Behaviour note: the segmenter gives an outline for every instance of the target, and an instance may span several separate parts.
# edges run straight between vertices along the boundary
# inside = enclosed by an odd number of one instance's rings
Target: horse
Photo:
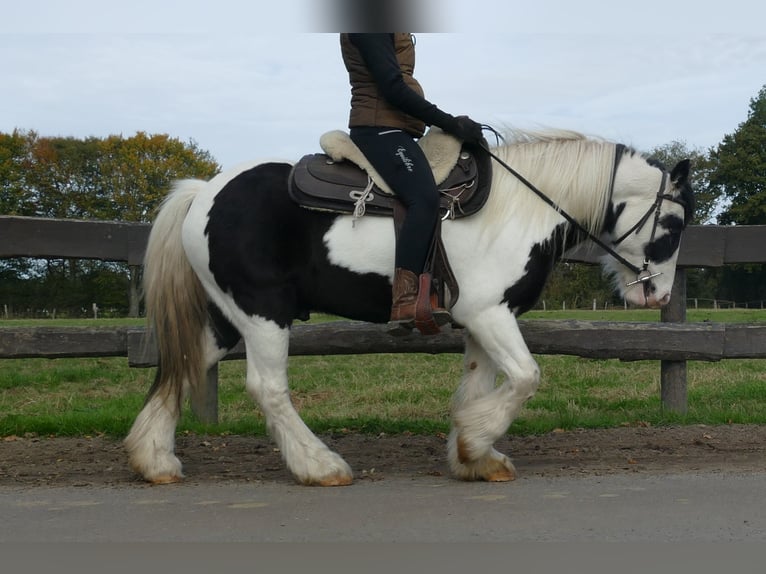
[[[322,312],[356,320],[385,323],[389,317],[394,260],[395,234],[391,218],[367,215],[362,217],[304,209],[288,197],[288,180],[293,164],[283,161],[261,161],[239,166],[207,180],[177,180],[161,205],[150,232],[145,258],[144,283],[146,310],[158,343],[159,359],[155,380],[124,442],[132,469],[150,483],[170,483],[183,479],[182,465],[175,453],[175,430],[185,395],[205,380],[205,373],[243,338],[246,352],[246,389],[261,407],[270,434],[295,480],[304,485],[334,486],[351,484],[354,476],[346,461],[322,442],[305,424],[290,400],[287,372],[290,329],[295,320],[308,320],[311,312]],[[516,318],[534,306],[557,259],[589,234],[611,249],[601,262],[626,303],[655,309],[669,303],[682,231],[693,216],[694,195],[689,180],[690,160],[681,161],[669,171],[628,146],[573,132],[552,130],[547,132],[520,132],[487,150],[533,182],[555,208],[538,198],[519,178],[503,169],[492,169],[490,195],[477,214],[442,222],[442,240],[459,288],[459,297],[451,305],[452,320],[464,330],[464,371],[451,403],[451,427],[445,450],[452,474],[461,480],[510,481],[517,475],[510,458],[493,447],[540,385],[540,371],[521,334]]]

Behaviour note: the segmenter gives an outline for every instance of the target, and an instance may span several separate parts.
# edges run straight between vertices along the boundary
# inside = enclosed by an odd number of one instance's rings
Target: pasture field
[[[543,377],[541,387],[508,432],[515,434],[538,434],[557,429],[600,428],[640,425],[749,423],[766,425],[766,360],[727,360],[716,363],[688,362],[689,412],[684,416],[661,411],[659,361],[627,362],[538,355]],[[308,425],[316,432],[413,433],[442,433],[449,428],[449,402],[462,372],[462,356],[453,354],[441,355],[411,354],[307,357],[291,357],[289,369],[292,398]],[[99,358],[91,359],[0,359],[0,436],[49,435],[95,435],[124,436],[140,409],[155,369],[130,369],[125,358]],[[259,411],[244,390],[244,361],[225,361],[219,366],[219,425],[200,425],[187,409],[178,430],[214,434],[265,434],[265,425]],[[524,318],[632,321],[658,321],[659,311],[544,311],[528,313]],[[766,322],[766,310],[689,310],[688,321],[741,322]],[[113,319],[109,320],[0,320],[0,326],[143,325],[141,320]]]

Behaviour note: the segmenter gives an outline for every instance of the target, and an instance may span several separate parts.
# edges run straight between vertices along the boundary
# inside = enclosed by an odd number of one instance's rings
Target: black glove
[[[464,142],[470,144],[478,144],[483,138],[482,128],[480,124],[474,121],[467,116],[458,116],[453,118],[454,122],[450,122],[451,124],[445,130]]]

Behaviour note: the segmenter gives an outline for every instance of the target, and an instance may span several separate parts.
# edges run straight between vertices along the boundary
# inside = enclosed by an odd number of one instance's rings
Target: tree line
[[[194,141],[183,142],[166,134],[152,135],[140,132],[131,137],[113,136],[101,138],[42,137],[34,131],[15,130],[11,133],[0,133],[0,214],[24,216],[148,222],[174,179],[189,178],[209,179],[220,171],[220,166],[209,152],[200,149]],[[766,84],[750,101],[746,119],[712,149],[690,149],[684,141],[674,141],[651,150],[637,150],[669,167],[685,157],[693,160],[693,184],[697,198],[696,224],[766,225]],[[136,316],[140,313],[138,293],[140,269],[117,263],[74,260],[42,260],[24,258],[0,260],[0,310],[7,304],[16,315],[56,310],[61,315],[87,315],[95,301],[105,313]],[[762,265],[740,265],[714,269],[694,269],[687,272],[687,294],[692,298],[746,302],[766,301],[766,273]],[[560,307],[566,300],[570,305],[589,307],[593,299],[620,306],[610,282],[596,266],[563,263],[556,267],[543,296],[550,308]]]
[[[44,137],[35,132],[18,130],[0,134],[0,214],[22,216],[139,222],[149,222],[173,180],[184,178],[208,179],[220,171],[220,166],[207,151],[200,149],[194,141],[184,142],[165,134],[151,135],[140,132],[128,138],[118,135],[101,138]],[[50,313],[77,316],[88,313],[95,302],[107,313],[136,316],[140,313],[139,298],[140,268],[118,263],[96,261],[17,258],[0,260],[0,306],[15,315]]]

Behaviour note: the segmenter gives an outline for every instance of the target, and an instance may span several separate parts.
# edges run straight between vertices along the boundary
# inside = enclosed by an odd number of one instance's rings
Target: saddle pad
[[[398,199],[383,192],[370,181],[366,173],[356,165],[347,161],[335,161],[325,154],[310,154],[303,157],[293,168],[289,182],[289,196],[304,208],[341,213],[354,213],[359,199],[366,195],[363,212],[373,215],[391,216]],[[485,204],[488,193],[491,176],[491,165],[487,154],[476,154],[464,146],[456,164],[440,187],[442,217],[457,218],[473,214]]]
[[[425,155],[432,170],[437,185],[441,185],[457,162],[463,144],[456,138],[444,132],[437,127],[431,126],[424,136],[416,141]],[[347,161],[358,166],[367,173],[379,188],[388,195],[393,195],[393,192],[350,137],[349,133],[339,130],[333,130],[323,134],[320,138],[320,146],[323,152],[336,162]]]

